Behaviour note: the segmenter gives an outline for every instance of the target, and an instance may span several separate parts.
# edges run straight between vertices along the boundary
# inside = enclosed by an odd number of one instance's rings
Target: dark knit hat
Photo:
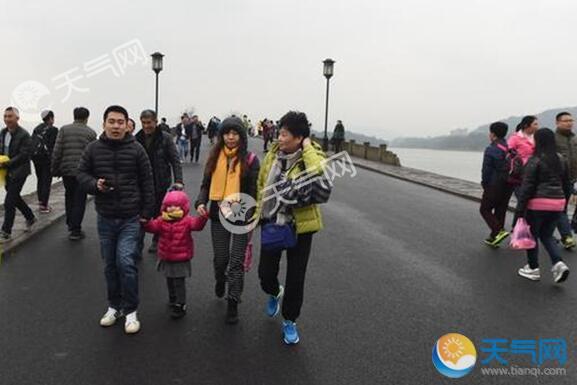
[[[234,130],[238,132],[243,142],[247,143],[248,138],[247,137],[247,131],[244,125],[242,120],[237,117],[233,116],[225,119],[221,122],[219,129],[219,135],[223,135],[229,131]]]

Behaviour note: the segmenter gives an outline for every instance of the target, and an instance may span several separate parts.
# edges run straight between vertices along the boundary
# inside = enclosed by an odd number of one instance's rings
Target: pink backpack
[[[498,148],[505,152],[505,160],[502,172],[502,174],[508,184],[512,186],[518,186],[522,184],[523,168],[524,165],[521,157],[516,150],[507,147],[501,144],[497,144]]]

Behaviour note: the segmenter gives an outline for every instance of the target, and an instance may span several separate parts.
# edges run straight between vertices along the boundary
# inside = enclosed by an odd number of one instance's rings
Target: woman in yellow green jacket
[[[262,288],[269,296],[266,308],[267,315],[274,318],[279,312],[282,298],[283,332],[285,344],[295,344],[300,341],[295,321],[299,317],[303,299],[305,275],[311,247],[313,234],[323,228],[323,223],[319,204],[328,201],[332,186],[323,173],[326,156],[319,145],[310,140],[310,129],[308,120],[305,113],[290,111],[280,121],[279,141],[273,145],[264,160],[259,173],[257,193],[257,213],[261,226],[261,253],[259,267],[259,276]],[[282,245],[265,243],[269,239],[267,227],[283,228],[284,234],[295,242],[287,242]],[[287,273],[285,287],[279,284],[278,275],[280,258],[285,249],[287,256]]]

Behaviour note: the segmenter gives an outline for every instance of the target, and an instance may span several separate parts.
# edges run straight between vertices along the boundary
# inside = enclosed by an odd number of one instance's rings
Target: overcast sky
[[[247,113],[253,121],[265,117],[278,119],[286,110],[295,109],[305,111],[317,131],[324,128],[325,79],[322,75],[322,60],[328,57],[335,59],[335,75],[331,81],[329,129],[341,118],[348,129],[389,139],[399,136],[441,135],[455,128],[473,127],[499,118],[540,112],[549,108],[577,105],[576,83],[577,73],[577,2],[569,0],[436,0],[387,1],[383,0],[277,0],[132,1],[0,0],[0,46],[1,50],[0,105],[18,104],[33,120],[39,110],[49,106],[56,112],[57,126],[71,121],[71,108],[82,104],[92,111],[91,126],[100,126],[103,108],[112,103],[122,104],[136,117],[143,108],[154,108],[154,75],[149,64],[135,59],[159,50],[166,55],[160,78],[160,115],[167,116],[172,126],[182,110],[192,106],[205,122],[213,115],[223,116],[232,112]],[[66,83],[64,73],[75,80]]]

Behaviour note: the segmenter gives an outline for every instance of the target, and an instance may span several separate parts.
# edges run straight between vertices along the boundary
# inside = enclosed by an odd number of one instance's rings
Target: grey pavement
[[[97,323],[106,308],[104,281],[95,224],[95,213],[90,204],[85,222],[86,240],[70,244],[63,221],[57,222],[14,250],[0,265],[0,385],[49,384],[453,384],[574,384],[577,380],[575,353],[575,311],[577,303],[577,279],[570,278],[563,286],[554,285],[548,271],[551,263],[541,254],[543,281],[532,283],[516,276],[516,269],[526,262],[524,254],[503,248],[494,251],[480,244],[487,231],[478,213],[478,203],[420,185],[359,168],[356,177],[337,179],[330,202],[323,207],[326,229],[314,236],[302,315],[298,322],[301,333],[301,344],[290,348],[281,343],[280,320],[269,320],[264,314],[265,295],[260,291],[255,265],[246,278],[239,324],[233,327],[224,324],[225,302],[214,297],[209,227],[195,236],[196,248],[192,278],[187,282],[189,313],[182,321],[169,320],[166,310],[167,294],[163,277],[155,271],[154,257],[146,255],[140,266],[141,305],[139,311],[143,330],[136,336],[126,336],[121,325],[104,330]],[[570,350],[566,377],[484,377],[478,367],[463,380],[449,380],[437,373],[431,362],[432,346],[439,337],[453,331],[469,336],[477,346],[483,338],[531,339],[542,338],[566,338]],[[198,190],[203,166],[186,163],[186,189],[193,200]],[[512,360],[517,366],[531,366],[527,356],[515,356]],[[568,266],[577,266],[574,253],[563,252]],[[208,148],[206,139],[203,144],[204,154]],[[256,265],[259,247],[255,246]]]
[[[52,212],[45,214],[40,213],[36,192],[27,193],[22,197],[33,211],[37,219],[37,223],[33,226],[32,231],[27,231],[26,222],[22,214],[17,210],[13,229],[12,230],[12,240],[0,245],[0,255],[10,254],[16,248],[53,224],[65,216],[65,199],[64,201],[65,190],[61,181],[56,181],[52,186],[49,204],[52,208]],[[3,221],[4,215],[4,203],[0,204],[0,221]]]

